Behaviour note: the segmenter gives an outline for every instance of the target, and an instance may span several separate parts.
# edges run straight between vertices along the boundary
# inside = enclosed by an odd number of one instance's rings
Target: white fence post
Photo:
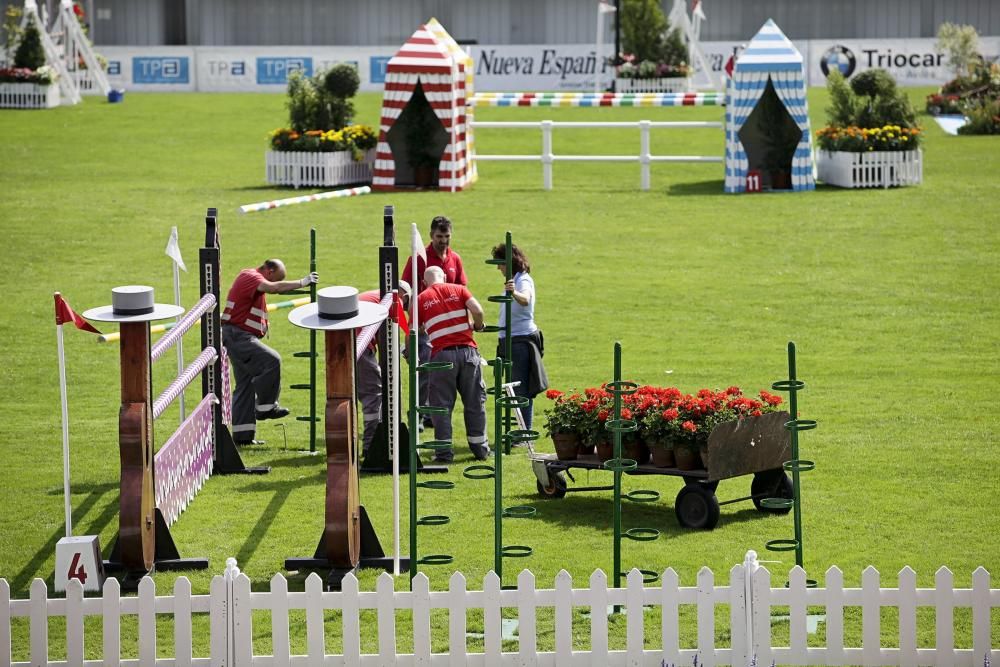
[[[936,573],[935,578],[935,590],[934,594],[936,613],[936,635],[935,639],[936,657],[935,665],[949,665],[953,663],[954,657],[953,585],[953,575],[947,567],[940,567]]]
[[[8,583],[5,579],[0,579],[0,664],[6,665],[10,665],[12,661],[12,649],[10,601],[10,587]]]
[[[305,603],[307,658],[307,664],[311,667],[322,667],[325,653],[324,616],[322,605],[323,580],[316,572],[312,572],[307,578],[305,584]],[[247,640],[252,640],[252,636],[248,635]],[[235,667],[245,667],[238,663]]]
[[[176,578],[173,590],[174,644],[175,667],[191,667],[193,659],[193,651],[192,642],[193,638],[192,619],[192,589],[191,582],[184,576]]]
[[[155,605],[156,589],[154,580],[148,576],[143,576],[139,583],[138,590],[138,655],[140,665],[152,667],[156,663],[157,651],[157,636]]]
[[[661,609],[662,664],[680,664],[679,637],[679,632],[678,628],[679,614],[678,606],[680,593],[678,576],[672,568],[668,568],[661,576],[661,595],[660,599]]]
[[[916,615],[917,605],[916,582],[916,572],[907,566],[901,570],[898,577],[899,595],[898,605],[899,611],[899,635],[900,665],[904,667],[914,667],[918,666],[917,640],[917,624]]]
[[[535,577],[529,570],[523,569],[517,577],[517,589],[518,615],[519,623],[518,628],[519,650],[522,665],[537,665],[537,643],[535,585]]]
[[[117,667],[120,663],[120,584],[115,578],[107,578],[102,593],[102,603],[103,649],[104,667]]]
[[[455,571],[449,579],[449,645],[450,663],[456,666],[465,665],[467,661],[467,646],[466,641],[467,623],[466,619],[467,599],[467,581],[461,572]]]
[[[627,589],[626,594],[626,613],[627,617],[626,638],[626,664],[632,667],[637,667],[643,664],[644,636],[643,579],[643,575],[637,568],[633,568],[628,574],[626,580]]]
[[[377,606],[377,619],[379,650],[379,664],[385,667],[390,667],[395,664],[396,646],[395,629],[394,578],[387,573],[381,573],[376,582]]]
[[[697,633],[698,637],[697,642],[699,657],[699,663],[707,667],[712,667],[716,664],[715,651],[715,626],[714,575],[708,567],[703,566],[699,571],[697,577],[698,600],[697,605],[698,628]]]
[[[33,665],[43,665],[48,663],[48,622],[46,605],[47,599],[47,588],[44,580],[36,577],[32,582],[30,588],[30,659]]]
[[[555,619],[555,656],[556,664],[569,664],[571,660],[573,647],[572,620],[572,579],[570,574],[564,569],[557,574],[555,581],[555,590],[556,594],[554,615]]]
[[[554,159],[552,151],[552,120],[541,121],[542,137],[542,152],[543,176],[543,186],[545,190],[551,190],[553,186],[552,165]]]
[[[796,664],[807,664],[808,660],[807,639],[807,607],[806,603],[807,579],[805,570],[796,564],[789,573],[788,591],[790,598],[788,607],[789,611],[789,629],[790,641],[789,645],[790,653],[789,662]]]
[[[84,641],[83,604],[83,584],[77,579],[72,579],[67,583],[66,592],[66,659],[68,665],[82,667],[84,660]]]
[[[862,652],[863,660],[866,665],[875,665],[879,664],[881,628],[880,609],[880,576],[878,571],[870,565],[862,572]]]
[[[607,614],[608,600],[608,578],[602,570],[598,569],[591,575],[589,593],[591,604],[590,608],[591,618],[591,658],[590,663],[596,667],[607,665],[609,661],[608,646],[608,618]]]
[[[646,191],[650,190],[650,164],[651,160],[650,145],[650,121],[646,120],[639,121],[640,133],[641,190]]]

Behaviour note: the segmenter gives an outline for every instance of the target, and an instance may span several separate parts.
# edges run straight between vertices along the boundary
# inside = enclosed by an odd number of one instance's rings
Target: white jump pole
[[[401,572],[400,563],[400,510],[399,461],[399,431],[397,427],[399,415],[399,399],[396,385],[399,371],[399,348],[398,344],[399,328],[399,323],[390,318],[389,331],[389,336],[392,342],[391,347],[392,352],[389,359],[390,369],[390,377],[393,384],[389,393],[390,404],[388,414],[390,423],[387,425],[391,434],[392,471],[393,483],[394,551],[393,570],[394,576],[399,576]],[[397,290],[394,295],[393,304],[393,311],[399,295]]]
[[[62,434],[64,489],[65,537],[72,537],[72,513],[70,493],[70,475],[68,405],[63,332],[63,324],[57,324],[57,341],[61,404]]]

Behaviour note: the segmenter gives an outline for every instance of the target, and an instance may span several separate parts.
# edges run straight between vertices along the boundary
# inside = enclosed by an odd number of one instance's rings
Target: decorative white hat
[[[380,322],[388,317],[388,310],[377,303],[359,302],[357,288],[346,286],[331,286],[317,291],[317,302],[300,306],[289,313],[289,320],[293,325],[314,330],[339,330],[357,328]]]
[[[159,304],[154,302],[154,290],[151,286],[137,285],[130,285],[112,288],[112,304],[88,310],[83,313],[83,317],[90,320],[109,322],[141,322],[152,321],[176,317],[184,312],[184,307],[168,304]]]

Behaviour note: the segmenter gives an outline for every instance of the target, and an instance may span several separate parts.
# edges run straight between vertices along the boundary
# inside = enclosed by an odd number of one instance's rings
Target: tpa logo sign
[[[820,62],[820,67],[825,77],[829,76],[830,71],[836,70],[840,72],[845,78],[849,78],[855,70],[856,66],[856,58],[853,52],[847,47],[840,45],[836,45],[829,48],[822,56]]]
[[[295,71],[302,71],[304,75],[311,76],[313,72],[313,63],[311,57],[257,57],[256,62],[256,84],[286,84],[288,75]]]
[[[189,72],[189,57],[134,57],[132,65],[133,75],[133,82],[137,84],[186,84],[190,83]]]

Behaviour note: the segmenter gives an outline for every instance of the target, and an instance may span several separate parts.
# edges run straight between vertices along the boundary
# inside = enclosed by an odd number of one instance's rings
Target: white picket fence
[[[723,156],[652,155],[650,151],[650,129],[655,128],[689,129],[698,128],[723,129],[723,123],[710,121],[682,121],[656,122],[645,120],[634,122],[607,121],[601,122],[577,122],[544,120],[539,122],[523,121],[474,121],[470,123],[473,128],[503,128],[512,129],[539,128],[542,132],[542,153],[538,155],[519,154],[515,155],[490,155],[476,154],[473,159],[483,161],[541,161],[543,170],[543,187],[547,190],[552,190],[552,164],[557,161],[632,162],[640,162],[640,186],[642,190],[650,190],[650,165],[655,162],[680,162],[723,163]],[[554,128],[592,129],[601,128],[638,128],[640,132],[640,149],[638,155],[576,155],[554,154],[552,148],[552,132]],[[720,144],[724,141],[720,133]]]
[[[904,151],[875,151],[864,153],[841,151],[825,151],[821,150],[817,152],[817,178],[828,184],[846,188],[864,188],[905,186],[921,184],[922,180],[922,149]]]
[[[60,95],[59,86],[54,84],[42,85],[31,83],[0,83],[0,108],[31,109],[41,109],[57,107],[60,103]]]
[[[372,184],[375,149],[366,151],[361,161],[354,161],[351,151],[322,152],[265,151],[265,175],[267,183],[277,185],[291,185],[297,188],[301,186],[334,186],[350,184]]]
[[[419,573],[408,591],[406,579],[380,575],[374,592],[360,592],[356,578],[347,575],[341,592],[325,592],[319,575],[309,575],[303,592],[289,592],[287,580],[278,573],[270,581],[270,591],[251,591],[251,581],[237,569],[232,558],[225,574],[212,579],[209,595],[192,595],[190,581],[178,577],[172,595],[157,596],[152,579],[141,580],[137,597],[120,597],[118,582],[109,579],[100,598],[84,598],[79,582],[71,579],[65,599],[48,597],[43,580],[33,581],[28,600],[10,600],[8,583],[0,579],[0,664],[4,667],[78,666],[219,667],[331,667],[345,665],[689,665],[765,665],[938,665],[979,667],[1000,659],[1000,650],[991,644],[991,610],[1000,606],[1000,590],[990,588],[990,575],[981,567],[972,575],[972,589],[954,589],[951,572],[941,567],[931,589],[917,589],[915,572],[907,566],[899,574],[897,588],[883,588],[875,568],[863,571],[861,588],[844,588],[840,569],[828,569],[824,588],[807,588],[805,571],[794,567],[788,584],[772,587],[771,576],[750,551],[744,563],[731,568],[728,585],[718,585],[711,570],[701,569],[695,587],[681,587],[675,571],[665,570],[660,586],[644,588],[639,571],[630,572],[625,589],[608,588],[607,576],[598,570],[590,578],[588,588],[575,588],[568,572],[559,572],[553,589],[536,589],[533,573],[522,570],[515,590],[501,590],[499,578],[489,572],[480,591],[469,591],[462,573],[452,574],[447,591],[430,591],[427,576]],[[102,660],[85,660],[84,616],[103,618]],[[484,621],[484,652],[471,654],[467,648],[467,611],[481,609]],[[432,654],[431,617],[433,610],[448,610],[448,652]],[[936,646],[923,648],[917,645],[917,608],[934,609]],[[31,653],[12,662],[12,620],[27,616]],[[51,616],[66,619],[66,656],[49,656],[48,629]],[[193,656],[193,617],[208,614],[210,656]],[[963,608],[972,609],[971,647],[955,648],[954,613]],[[625,648],[609,647],[609,606],[619,605],[625,620]],[[517,651],[502,651],[501,614],[504,608],[517,613]],[[173,658],[158,657],[157,616],[173,618]],[[861,646],[845,647],[845,607],[861,608]],[[139,657],[122,660],[121,623],[124,616],[137,616],[137,649],[126,651]],[[573,636],[574,607],[590,610],[588,651],[580,649]],[[820,607],[825,614],[826,645],[809,645],[806,610],[815,615]],[[888,608],[898,613],[898,642],[885,648],[881,645],[881,614]],[[539,650],[538,611],[551,609],[554,617],[554,646]],[[306,654],[290,654],[290,615],[300,618],[305,617]],[[400,611],[412,617],[412,654],[398,652],[397,615]],[[788,615],[789,646],[772,647],[772,610]],[[678,617],[686,607],[695,610],[698,625],[693,636],[682,635]],[[661,610],[660,631],[647,638],[644,626],[645,606]],[[254,627],[254,612],[269,612],[270,630]],[[361,636],[377,639],[378,653],[362,654]],[[325,640],[331,635],[341,638],[342,653],[328,653]],[[271,655],[255,653],[253,639],[266,643],[270,634]],[[728,622],[716,629],[716,609],[725,609]],[[341,611],[339,620],[327,621],[328,611]],[[729,641],[718,646],[717,637],[729,634]],[[362,625],[361,612],[371,610]]]
[[[667,78],[614,78],[614,90],[618,93],[672,93],[687,92],[693,90],[692,82],[690,77],[671,77]]]

